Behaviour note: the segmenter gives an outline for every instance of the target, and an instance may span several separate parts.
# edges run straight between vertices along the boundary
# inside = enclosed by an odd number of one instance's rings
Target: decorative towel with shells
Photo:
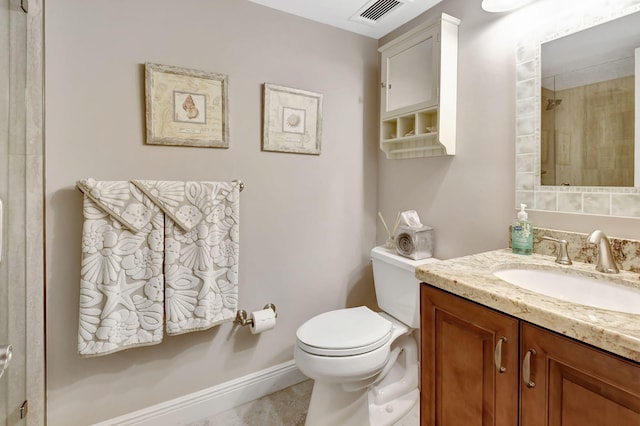
[[[82,355],[99,355],[111,353],[133,346],[149,345],[159,343],[163,336],[163,290],[164,214],[137,187],[126,181],[98,181],[87,179],[78,182],[77,187],[84,193],[83,208],[84,219],[82,241],[79,331],[78,336],[78,352]]]
[[[237,296],[239,248],[239,182],[188,182],[133,180],[133,184],[149,197],[165,214],[165,249],[164,258],[166,330],[169,335],[181,334],[187,332],[206,329],[225,321],[234,319],[237,311]]]
[[[167,334],[172,335],[206,329],[235,318],[237,307],[239,220],[239,182],[101,181],[86,179],[76,184],[84,194],[80,314],[78,350],[82,356],[102,355],[133,347],[161,343],[163,335],[163,315],[166,322]]]

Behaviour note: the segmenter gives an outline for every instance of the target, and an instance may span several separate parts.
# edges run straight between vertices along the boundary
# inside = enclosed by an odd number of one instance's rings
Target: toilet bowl
[[[338,425],[345,426],[380,426],[405,424],[403,420],[419,402],[418,375],[419,359],[415,331],[419,326],[419,281],[414,277],[416,267],[421,264],[437,261],[436,259],[413,260],[399,256],[394,252],[383,247],[376,247],[371,251],[374,273],[374,280],[378,302],[384,312],[375,312],[364,306],[336,310],[320,314],[310,319],[297,329],[294,356],[299,369],[306,375],[315,380],[306,421],[306,426]]]

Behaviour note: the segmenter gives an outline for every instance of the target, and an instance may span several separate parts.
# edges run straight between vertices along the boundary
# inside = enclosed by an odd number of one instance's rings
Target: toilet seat
[[[324,313],[310,319],[299,328],[296,334],[297,338],[297,346],[302,350],[311,354],[322,356],[350,356],[362,354],[376,350],[389,342],[393,334],[393,323],[377,313],[364,306],[354,308],[342,309]]]

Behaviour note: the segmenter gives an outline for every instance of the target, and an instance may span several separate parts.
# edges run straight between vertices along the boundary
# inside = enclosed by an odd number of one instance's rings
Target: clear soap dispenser
[[[528,255],[532,254],[533,248],[533,229],[532,224],[528,219],[528,215],[525,209],[527,204],[520,204],[520,210],[517,215],[517,219],[512,226],[512,239],[511,244],[513,253]]]

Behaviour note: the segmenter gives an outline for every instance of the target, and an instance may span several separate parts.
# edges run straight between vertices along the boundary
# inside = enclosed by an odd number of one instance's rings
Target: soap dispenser
[[[532,254],[533,250],[533,228],[531,223],[528,219],[528,215],[525,209],[527,204],[520,204],[520,210],[517,215],[517,219],[512,226],[512,252],[514,253],[528,255]]]

